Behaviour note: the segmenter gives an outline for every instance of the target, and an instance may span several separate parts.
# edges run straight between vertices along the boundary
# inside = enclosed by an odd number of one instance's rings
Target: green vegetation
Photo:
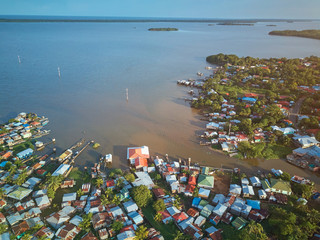
[[[124,174],[126,175],[124,176],[127,181],[130,182],[134,182],[135,181],[135,177],[134,174],[130,173],[126,173],[128,174]]]
[[[136,230],[135,234],[136,234],[135,240],[143,240],[147,239],[148,235],[147,226],[146,228],[143,224],[142,226],[138,226],[140,227]]]
[[[149,203],[151,201],[152,197],[151,191],[149,190],[147,186],[143,185],[136,187],[133,188],[132,193],[133,198],[136,203],[140,208],[142,207],[146,207]]]
[[[306,38],[319,39],[320,41],[320,30],[303,30],[299,31],[295,30],[284,30],[282,31],[273,31],[269,32],[269,35],[287,36],[303,37]]]
[[[94,149],[96,149],[101,146],[100,145],[99,143],[94,143],[93,146]]]
[[[148,221],[156,230],[160,231],[161,235],[167,240],[169,239],[173,239],[178,229],[174,223],[173,222],[171,223],[165,224],[161,222],[155,220],[156,213],[151,204],[149,204],[149,205],[143,208],[142,207],[143,214]]]
[[[112,230],[113,230],[117,233],[123,228],[124,224],[120,221],[117,220],[113,222],[111,226]]]
[[[247,227],[244,228],[241,232],[239,236],[241,240],[257,240],[255,239],[263,240],[267,240],[269,239],[264,230],[261,224],[257,223],[251,220]]]
[[[88,232],[90,231],[92,216],[94,214],[90,213],[88,215],[84,215],[82,216],[83,220],[79,225],[80,228],[85,231]]]
[[[152,204],[154,205],[152,205],[156,212],[160,212],[165,210],[166,208],[166,206],[163,199],[159,199]]]
[[[16,154],[29,148],[33,149],[35,148],[31,140],[27,140],[26,142],[13,146],[13,153]]]
[[[297,239],[306,240],[310,238],[313,234],[315,232],[319,229],[318,225],[320,221],[320,213],[315,210],[309,210],[307,206],[297,204],[287,209],[283,208],[275,207],[271,209],[271,215],[268,220],[268,224],[273,228],[271,234],[277,239]]]
[[[178,28],[149,28],[148,31],[178,31]]]

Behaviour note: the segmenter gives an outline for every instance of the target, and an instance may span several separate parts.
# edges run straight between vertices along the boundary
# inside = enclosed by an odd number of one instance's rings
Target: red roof
[[[188,182],[188,184],[195,185],[196,185],[196,177],[194,176],[190,176]]]
[[[12,157],[12,151],[9,151],[7,152],[3,155],[2,156],[3,159],[6,159],[10,157],[11,155]]]
[[[126,226],[120,230],[120,233],[127,231],[133,230],[134,232],[135,230],[132,224],[127,226]]]
[[[196,217],[194,216],[198,215],[199,212],[195,209],[193,208],[189,208],[189,211],[188,209],[187,214],[191,216],[192,217]]]
[[[245,97],[249,97],[251,98],[254,97],[252,98],[259,96],[257,94],[253,93],[249,93],[245,94]]]
[[[279,101],[280,104],[284,106],[289,106],[291,104],[287,101]]]
[[[165,193],[163,189],[161,188],[155,188],[151,190],[153,191],[153,192],[156,197],[159,198],[165,196]]]
[[[115,186],[115,184],[114,180],[109,180],[107,181],[106,182],[106,187],[111,187]]]
[[[185,190],[187,192],[193,193],[195,188],[195,185],[192,185],[188,184]]]
[[[132,148],[127,150],[129,150],[129,156],[128,154],[129,159],[134,159],[140,157],[144,158],[148,158],[150,157],[149,154],[143,154],[141,150],[143,149],[140,148]]]
[[[306,130],[307,133],[316,135],[320,130],[320,129],[310,129]]]
[[[170,214],[166,209],[165,211],[159,212],[162,216],[162,218],[163,220],[172,216]]]
[[[146,158],[143,158],[139,157],[135,159],[135,166],[136,168],[143,167],[148,167],[148,163]]]
[[[179,222],[184,220],[188,218],[187,214],[183,212],[179,213],[175,213],[177,214],[173,215],[173,217],[175,220],[175,221]]]

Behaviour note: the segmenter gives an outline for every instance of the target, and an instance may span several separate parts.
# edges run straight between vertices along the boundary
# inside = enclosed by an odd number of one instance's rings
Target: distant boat
[[[59,68],[58,66],[58,75],[60,79],[61,77],[60,66]]]
[[[198,77],[199,76],[203,76],[204,74],[200,72],[197,72]]]
[[[21,64],[21,60],[19,54],[18,57],[17,55],[19,64]]]
[[[128,88],[126,88],[126,100],[128,103]]]

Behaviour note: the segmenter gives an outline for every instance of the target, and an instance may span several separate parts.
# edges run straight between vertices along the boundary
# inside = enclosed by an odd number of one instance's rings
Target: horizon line
[[[30,17],[29,19],[33,19],[31,17],[37,17],[38,19],[35,20],[42,20],[38,17],[57,17],[61,18],[65,17],[70,18],[90,18],[94,20],[95,18],[98,20],[102,18],[117,18],[121,20],[122,19],[134,18],[145,19],[164,19],[162,20],[171,19],[175,19],[180,20],[178,19],[187,20],[274,20],[280,20],[284,21],[288,20],[309,21],[319,21],[320,19],[320,18],[230,18],[223,18],[217,17],[219,18],[205,17],[164,17],[158,16],[154,17],[148,16],[104,16],[74,15],[68,15],[70,16],[64,15],[24,15],[18,14],[20,15],[10,14],[0,14],[0,18],[5,17],[18,17],[20,18],[11,18],[7,20],[25,20],[20,17]],[[80,19],[75,19],[78,20],[82,20]]]

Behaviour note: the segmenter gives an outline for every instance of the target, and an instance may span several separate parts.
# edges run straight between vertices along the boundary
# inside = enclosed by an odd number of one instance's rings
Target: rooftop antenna
[[[128,97],[129,99],[128,94],[128,88],[126,88],[126,100],[128,103]]]
[[[19,54],[18,57],[17,55],[19,64],[21,64],[21,60]]]
[[[58,67],[58,74],[60,80],[61,78],[61,76],[60,67]]]

